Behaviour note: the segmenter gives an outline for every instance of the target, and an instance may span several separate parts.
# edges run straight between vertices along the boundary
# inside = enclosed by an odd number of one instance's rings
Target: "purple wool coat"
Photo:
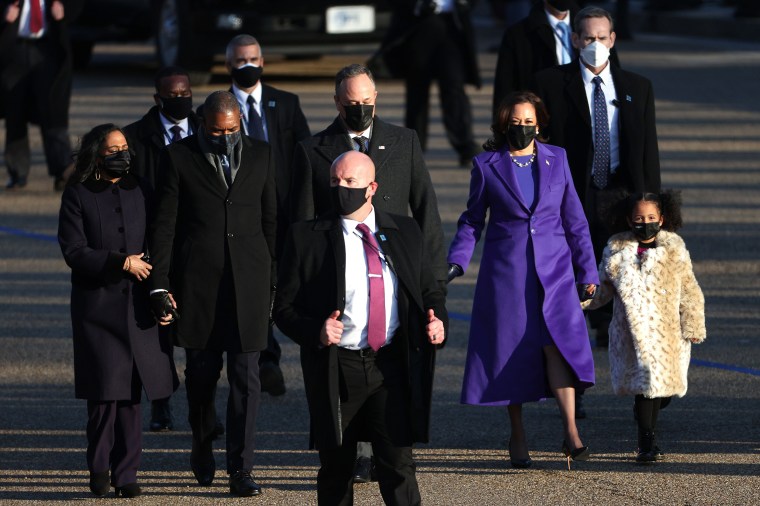
[[[448,262],[467,268],[486,221],[487,211],[489,217],[474,299],[461,403],[479,405],[506,405],[541,400],[551,395],[546,376],[542,347],[553,341],[574,372],[577,388],[586,388],[594,384],[594,366],[587,332],[575,283],[599,283],[587,221],[573,183],[564,149],[536,142],[538,170],[537,198],[533,210],[524,202],[508,151],[484,152],[474,158],[467,209],[460,217],[457,231],[449,251]]]

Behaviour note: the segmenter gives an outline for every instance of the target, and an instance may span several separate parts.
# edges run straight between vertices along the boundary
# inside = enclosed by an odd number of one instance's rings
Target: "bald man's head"
[[[357,151],[348,151],[336,158],[330,168],[330,184],[332,188],[333,204],[338,213],[345,216],[361,222],[372,209],[371,198],[375,193],[378,185],[374,180],[375,176],[375,167],[370,157]]]

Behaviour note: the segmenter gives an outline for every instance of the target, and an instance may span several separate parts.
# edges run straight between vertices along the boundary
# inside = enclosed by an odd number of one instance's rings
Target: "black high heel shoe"
[[[574,461],[587,461],[590,456],[590,452],[588,446],[584,446],[571,450],[569,446],[564,439],[562,445],[562,450],[567,459],[568,470],[572,469],[571,468],[571,459]]]
[[[526,469],[530,467],[533,461],[529,457],[525,459],[516,459],[512,457],[513,453],[511,447],[511,441],[512,443],[511,436],[508,443],[508,449],[510,456],[510,462],[512,467],[519,469]]]

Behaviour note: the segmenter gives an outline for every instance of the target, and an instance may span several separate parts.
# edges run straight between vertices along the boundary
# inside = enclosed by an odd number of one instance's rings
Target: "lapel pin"
[[[382,241],[386,241],[386,237],[382,234],[378,234],[381,240]]]
[[[626,101],[628,102],[632,102],[632,97],[630,95],[626,95]]]
[[[273,108],[276,106],[276,102],[274,100],[270,100],[268,103],[268,107]]]
[[[383,145],[379,146],[378,147],[379,150],[384,150],[385,148],[385,146]]]

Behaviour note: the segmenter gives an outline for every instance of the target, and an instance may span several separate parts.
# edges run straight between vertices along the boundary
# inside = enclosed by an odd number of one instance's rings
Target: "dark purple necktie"
[[[179,125],[175,125],[170,128],[172,134],[170,142],[174,143],[182,139],[181,133],[182,129]]]
[[[383,276],[378,244],[374,236],[366,225],[362,223],[356,227],[361,233],[363,237],[362,243],[365,251],[369,281],[369,307],[368,330],[368,343],[371,348],[376,351],[385,344],[386,339],[385,298]]]

